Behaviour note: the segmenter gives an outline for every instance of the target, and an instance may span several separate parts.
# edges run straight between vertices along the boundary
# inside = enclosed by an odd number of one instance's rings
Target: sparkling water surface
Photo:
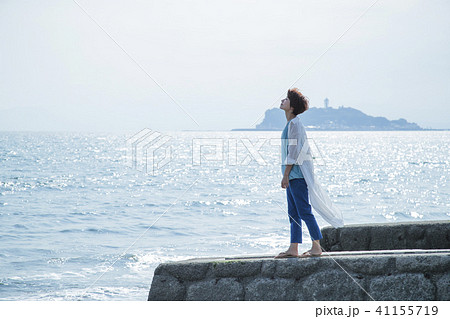
[[[170,161],[161,167],[147,165],[147,172],[142,171],[142,158],[134,168],[128,163],[126,142],[134,133],[0,132],[0,300],[146,300],[154,271],[158,263],[200,257],[276,254],[289,246],[289,227],[285,189],[281,188],[279,132],[224,132],[163,132],[172,138],[152,155],[155,164],[171,149]],[[448,220],[450,215],[449,158],[449,131],[326,132],[322,131],[307,131],[313,151],[317,178],[335,204],[343,211],[346,224],[413,221],[422,220]],[[308,249],[311,243],[307,229],[303,223],[303,242],[300,251]],[[202,144],[200,157],[193,151],[198,141]],[[320,227],[327,226],[326,222],[315,214]]]

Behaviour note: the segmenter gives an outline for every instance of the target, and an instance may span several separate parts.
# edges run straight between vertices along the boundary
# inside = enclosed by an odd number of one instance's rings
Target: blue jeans
[[[312,209],[309,203],[307,183],[304,178],[297,178],[289,180],[289,185],[286,189],[287,194],[288,210],[291,234],[291,243],[302,243],[302,238],[301,219],[305,222],[309,231],[312,240],[318,240],[322,238],[322,234],[314,216],[312,213]]]

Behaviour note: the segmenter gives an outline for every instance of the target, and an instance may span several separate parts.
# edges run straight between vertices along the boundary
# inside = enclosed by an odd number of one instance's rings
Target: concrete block
[[[370,235],[371,239],[370,243],[369,250],[381,250],[406,249],[406,228],[401,225],[382,225],[370,228]]]
[[[439,255],[433,254],[421,254],[419,255],[408,255],[398,256],[396,259],[396,267],[398,271],[403,272],[419,272],[423,273],[428,272],[443,272],[450,269],[450,259],[448,254],[443,254]]]
[[[395,258],[390,256],[373,256],[363,259],[358,256],[339,257],[339,264],[347,271],[361,274],[370,275],[377,275],[386,274],[395,271]]]
[[[263,260],[262,262],[261,271],[261,275],[264,277],[272,277],[275,275],[277,260]]]
[[[369,292],[376,301],[393,301],[397,300],[408,301],[431,300],[435,300],[436,289],[429,279],[425,278],[424,274],[397,274],[399,275],[381,276],[371,279]]]
[[[238,301],[244,299],[244,290],[243,286],[237,279],[233,278],[223,278],[219,279],[212,279],[199,282],[191,284],[187,290],[187,296],[186,300],[197,301]]]
[[[282,259],[277,261],[276,266],[275,276],[283,278],[293,278],[298,279],[309,275],[315,272],[320,268],[332,268],[336,266],[334,262],[330,259],[321,257],[310,257],[308,258],[294,258]]]
[[[273,279],[267,278],[256,278],[248,284],[245,288],[245,300],[274,301],[295,300],[295,296],[299,293],[296,291],[295,280],[293,279],[289,279],[277,278]]]
[[[437,297],[436,299],[440,301],[450,301],[450,272],[449,274],[448,272],[443,275],[439,279],[436,284],[437,290]]]
[[[235,277],[237,278],[253,276],[259,274],[261,271],[261,266],[262,262],[261,260],[251,261],[245,261],[239,260],[241,261],[235,261],[215,262],[213,263],[212,272],[215,277]]]
[[[346,251],[365,250],[369,250],[370,240],[371,242],[370,233],[365,227],[358,227],[346,228],[344,227],[340,229],[340,235],[339,239],[340,245],[341,250]]]
[[[309,276],[304,280],[299,282],[298,284],[301,290],[299,296],[305,300],[325,301],[328,300],[367,300],[368,298],[361,287],[367,290],[364,286],[364,279],[358,279],[353,273],[351,277],[341,269],[342,270],[336,270],[320,271]]]
[[[148,301],[170,301],[185,300],[185,287],[180,281],[175,278],[171,276],[159,275],[154,275],[151,287],[148,298]]]
[[[188,262],[172,262],[160,264],[155,271],[155,275],[169,275],[174,277],[182,281],[196,281],[204,279],[211,265],[210,263]]]

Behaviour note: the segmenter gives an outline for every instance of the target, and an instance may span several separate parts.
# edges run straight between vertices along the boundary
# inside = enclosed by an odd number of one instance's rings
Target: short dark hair
[[[309,102],[308,98],[301,93],[297,88],[293,88],[288,90],[287,97],[289,98],[290,102],[290,106],[294,108],[293,112],[294,116],[302,113],[309,109]]]

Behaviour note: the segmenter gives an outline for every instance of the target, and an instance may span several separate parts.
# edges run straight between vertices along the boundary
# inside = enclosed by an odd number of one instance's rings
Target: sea
[[[160,131],[112,132],[0,132],[0,300],[146,300],[155,269],[160,263],[194,258],[275,255],[289,246],[289,224],[285,189],[281,188],[280,131]],[[306,131],[312,151],[316,177],[334,204],[343,212],[345,224],[395,223],[409,221],[448,220],[450,215],[449,131]],[[300,252],[310,248],[311,242],[307,228],[303,223],[303,242],[299,247]],[[320,227],[329,226],[321,217],[315,214]]]

